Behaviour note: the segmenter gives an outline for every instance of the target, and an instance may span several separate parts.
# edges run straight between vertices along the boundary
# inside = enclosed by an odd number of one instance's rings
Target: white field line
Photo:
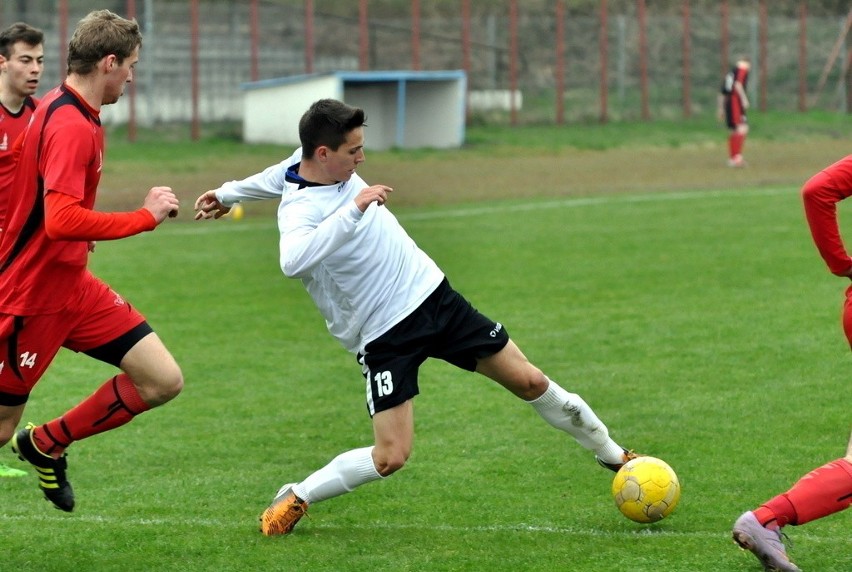
[[[569,198],[554,200],[535,200],[521,204],[502,201],[495,204],[457,206],[423,212],[404,212],[397,215],[401,221],[415,221],[472,217],[507,212],[534,211],[616,204],[665,202],[714,198],[773,196],[799,192],[791,187],[740,190],[719,190],[676,192],[661,192],[643,195],[618,194],[595,197]],[[229,219],[214,221],[200,221],[187,224],[161,226],[156,232],[171,235],[198,235],[221,232],[237,232],[252,231],[267,227],[274,219],[235,223]]]
[[[737,196],[757,196],[778,195],[792,192],[790,188],[769,188],[744,191],[721,190],[667,193],[662,192],[645,195],[609,195],[598,197],[570,198],[555,200],[538,200],[522,204],[499,204],[484,206],[477,206],[462,208],[400,215],[399,219],[410,220],[417,220],[477,216],[501,212],[509,212],[547,210],[563,208],[572,208],[612,204],[665,202]]]
[[[365,522],[356,524],[359,530],[386,530],[397,531],[426,529],[443,532],[461,534],[523,533],[596,538],[632,538],[638,536],[669,538],[689,538],[716,539],[729,537],[729,530],[704,530],[686,531],[660,530],[638,527],[634,530],[616,532],[567,526],[514,524],[477,526],[457,526],[442,524],[417,524]],[[43,524],[77,522],[93,525],[102,525],[110,527],[161,527],[169,530],[177,527],[190,528],[206,528],[239,530],[258,526],[251,518],[235,520],[200,518],[130,518],[118,516],[111,517],[96,515],[0,515],[0,522]],[[820,544],[852,544],[852,539],[847,535],[813,535],[797,529],[794,534],[796,541]],[[323,524],[315,519],[301,525],[306,528],[325,530],[339,530],[352,527],[333,524]]]

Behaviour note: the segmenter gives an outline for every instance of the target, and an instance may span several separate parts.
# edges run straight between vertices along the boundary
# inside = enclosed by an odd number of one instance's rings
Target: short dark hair
[[[135,19],[131,20],[126,19],[108,10],[99,10],[91,12],[78,23],[68,46],[67,72],[83,75],[91,73],[100,60],[109,55],[115,55],[120,65],[125,59],[133,54],[135,49],[142,45],[142,36],[138,25]]]
[[[0,55],[8,59],[12,54],[12,47],[19,42],[23,42],[31,46],[37,46],[43,44],[44,36],[42,31],[23,22],[16,22],[0,32]]]
[[[333,150],[337,150],[345,141],[348,133],[359,127],[366,126],[366,115],[363,109],[351,106],[334,99],[321,99],[312,104],[308,110],[304,113],[299,123],[299,135],[301,143],[303,157],[310,159],[318,147],[326,146]]]

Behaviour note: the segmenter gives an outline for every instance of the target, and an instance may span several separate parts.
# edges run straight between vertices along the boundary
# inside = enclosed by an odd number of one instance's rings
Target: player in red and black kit
[[[104,213],[92,210],[103,165],[104,137],[99,115],[102,105],[115,103],[132,77],[142,39],[137,23],[101,9],[81,19],[69,43],[67,81],[44,96],[22,138],[6,225],[0,244],[0,446],[11,440],[14,452],[37,469],[43,494],[58,508],[70,512],[74,506],[74,493],[66,477],[66,449],[72,442],[124,425],[137,415],[174,398],[182,389],[183,379],[180,367],[138,311],[87,270],[87,260],[95,241],[117,239],[152,230],[178,209],[178,200],[169,187],[154,187],[149,191],[140,209],[130,212]],[[118,367],[122,371],[101,385],[94,393],[60,417],[37,427],[31,424],[15,432],[30,392],[62,346]]]
[[[745,58],[740,58],[735,65],[725,76],[718,99],[718,114],[720,119],[724,118],[726,124],[730,132],[728,140],[729,154],[728,165],[732,167],[742,167],[746,165],[742,155],[745,140],[749,130],[746,114],[749,104],[746,90],[750,66],[750,62]]]
[[[43,32],[19,21],[0,32],[0,235],[3,231],[6,206],[14,175],[15,161],[13,150],[15,142],[26,127],[37,103],[33,95],[37,90],[43,69]],[[25,476],[26,472],[0,463],[0,477],[14,477]]]
[[[42,31],[19,21],[0,32],[0,233],[4,226],[5,212],[15,167],[13,152],[14,142],[27,126],[38,101],[33,96],[38,87],[43,68],[44,52]]]
[[[768,570],[795,571],[801,570],[788,560],[781,539],[781,529],[787,525],[802,525],[848,508],[852,502],[852,435],[844,458],[837,459],[807,473],[787,491],[772,498],[754,510],[742,514],[733,527],[733,535],[736,542],[756,555]],[[852,196],[852,154],[819,172],[806,182],[802,190],[806,218],[816,247],[832,273],[838,276],[852,278],[852,259],[846,249],[839,230],[837,215],[837,203]],[[846,288],[842,314],[843,330],[852,349],[852,286]]]

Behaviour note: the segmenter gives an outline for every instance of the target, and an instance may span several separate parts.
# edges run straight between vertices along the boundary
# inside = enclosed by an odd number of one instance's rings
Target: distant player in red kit
[[[742,167],[746,165],[742,155],[745,140],[749,130],[746,115],[749,103],[746,91],[750,66],[750,62],[745,58],[740,58],[735,65],[725,76],[718,99],[718,114],[720,119],[724,119],[730,132],[728,140],[729,152],[728,165],[732,167]]]
[[[70,512],[75,506],[74,492],[66,477],[66,448],[75,441],[122,426],[139,414],[175,398],[184,386],[180,367],[140,313],[86,269],[95,241],[121,238],[153,230],[178,208],[178,200],[169,187],[150,188],[141,208],[131,212],[104,213],[93,210],[104,159],[104,135],[99,114],[102,106],[116,102],[132,79],[142,40],[137,23],[120,17],[107,10],[94,11],[79,22],[68,46],[67,79],[41,100],[22,139],[4,232],[0,241],[0,446],[12,439],[12,447],[19,457],[37,469],[41,491],[57,508]],[[67,413],[45,424],[16,430],[31,391],[61,347],[84,353],[122,370]]]
[[[788,560],[782,540],[781,529],[787,525],[802,525],[845,509],[852,504],[852,435],[844,458],[837,459],[807,473],[787,491],[765,502],[759,507],[740,516],[733,527],[733,537],[736,542],[756,555],[767,570],[796,571],[801,570]],[[807,181],[802,190],[806,217],[814,242],[832,274],[852,279],[852,260],[845,247],[839,231],[836,206],[838,202],[852,195],[852,154],[820,172]],[[842,326],[852,348],[852,285],[846,289],[842,315]]]
[[[43,32],[24,23],[18,22],[0,32],[0,233],[3,228],[7,201],[14,172],[13,146],[16,139],[25,129],[38,102],[33,96],[38,87],[43,68],[44,55]]]
[[[16,139],[25,129],[38,101],[33,96],[38,87],[40,77],[43,71],[43,32],[24,23],[18,22],[0,32],[0,233],[2,233],[8,196],[11,190],[15,164],[13,150]],[[25,472],[0,463],[0,477],[10,477],[25,476]]]

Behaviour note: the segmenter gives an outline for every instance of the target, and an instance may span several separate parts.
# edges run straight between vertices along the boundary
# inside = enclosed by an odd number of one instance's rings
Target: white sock
[[[293,491],[297,496],[310,504],[318,502],[344,494],[363,484],[381,478],[375,467],[372,457],[373,446],[348,451],[339,455],[324,467],[315,472],[293,487]]]
[[[570,434],[586,449],[595,451],[596,455],[604,461],[611,463],[618,463],[622,462],[623,449],[609,437],[607,428],[579,395],[568,392],[553,381],[548,379],[549,385],[545,393],[535,400],[528,402],[549,424]]]

